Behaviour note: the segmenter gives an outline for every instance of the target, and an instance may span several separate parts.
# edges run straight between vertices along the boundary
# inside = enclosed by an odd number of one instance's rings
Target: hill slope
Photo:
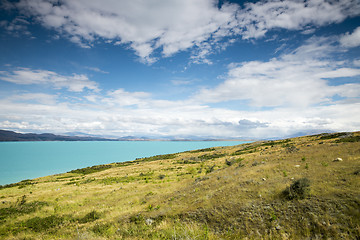
[[[258,142],[230,147],[212,148],[140,159],[131,162],[110,164],[75,170],[68,173],[31,180],[5,186],[0,189],[0,238],[11,239],[205,239],[360,239],[360,132],[316,135],[269,142]]]

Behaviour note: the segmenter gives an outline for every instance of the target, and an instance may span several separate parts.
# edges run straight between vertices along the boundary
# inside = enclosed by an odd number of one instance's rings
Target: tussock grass
[[[236,146],[211,148],[139,159],[130,162],[96,166],[72,171],[68,173],[30,180],[0,188],[0,239],[328,239],[360,239],[360,151],[359,132],[316,135],[283,140],[258,142]],[[333,162],[338,157],[343,158],[343,162]]]

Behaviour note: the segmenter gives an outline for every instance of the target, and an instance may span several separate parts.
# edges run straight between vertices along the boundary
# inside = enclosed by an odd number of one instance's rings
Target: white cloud
[[[327,79],[343,77],[352,77],[360,75],[360,69],[345,67],[347,63],[329,60],[326,56],[330,52],[337,48],[331,45],[331,41],[325,41],[326,39],[313,38],[305,45],[298,48],[290,54],[283,55],[278,58],[274,58],[266,62],[255,61],[245,62],[238,65],[231,65],[226,81],[214,88],[206,89],[202,90],[193,98],[198,101],[208,103],[221,102],[233,100],[247,100],[252,105],[260,107],[275,107],[282,106],[307,107],[316,104],[328,104],[332,102],[332,97],[336,95],[344,97],[360,97],[360,84],[356,83],[350,84],[345,84],[334,86],[330,85]]]
[[[123,89],[119,89],[117,90],[108,92],[107,94],[109,97],[103,99],[102,102],[104,102],[112,106],[120,106],[118,107],[126,106],[139,105],[144,104],[148,99],[149,101],[150,94],[145,92],[135,92],[131,93],[126,91]]]
[[[91,47],[99,38],[116,45],[124,44],[133,49],[143,62],[152,63],[158,60],[154,53],[156,49],[165,57],[171,56],[177,52],[195,48],[191,61],[198,63],[212,63],[207,57],[217,49],[222,49],[230,43],[219,40],[232,41],[237,37],[247,39],[263,37],[270,30],[279,28],[293,30],[308,29],[309,25],[316,26],[321,26],[331,23],[338,23],[350,16],[360,15],[360,7],[356,0],[345,0],[333,2],[322,0],[298,1],[280,1],[276,0],[247,3],[242,10],[238,4],[225,3],[219,9],[217,0],[175,0],[171,1],[161,0],[141,1],[143,0],[121,1],[106,0],[102,1],[76,0],[78,1],[66,0],[53,2],[46,0],[21,0],[17,5],[25,14],[33,16],[45,27],[56,29],[61,34],[67,36],[73,42],[83,47]]]
[[[157,49],[161,49],[163,56],[169,56],[182,50],[188,49],[209,39],[214,34],[221,36],[228,34],[227,31],[220,31],[228,28],[228,23],[234,20],[234,15],[237,8],[235,5],[224,4],[222,8],[218,10],[216,1],[202,0],[195,1],[189,0],[181,0],[169,1],[163,0],[143,1],[139,0],[127,1],[95,1],[81,0],[75,1],[65,0],[57,5],[45,0],[22,0],[17,6],[28,14],[36,17],[39,22],[47,27],[56,29],[60,32],[67,34],[72,41],[80,44],[84,47],[89,47],[89,43],[98,38],[114,40],[116,44],[128,44],[142,60],[151,63],[157,59],[150,55]]]
[[[359,5],[357,1],[347,0],[332,2],[321,0],[299,1],[286,1],[275,0],[271,1],[261,1],[253,3],[246,3],[245,8],[238,12],[237,16],[239,29],[238,30],[244,39],[263,37],[269,30],[279,28],[293,30],[300,30],[309,25],[317,26],[321,26],[332,23],[338,23],[350,16],[359,15],[360,9]]]
[[[340,43],[345,47],[350,47],[348,48],[360,46],[360,27],[357,27],[352,34],[348,33],[347,33],[340,38]]]
[[[16,84],[27,85],[33,84],[48,85],[54,88],[58,89],[62,88],[66,88],[70,91],[76,92],[80,92],[87,88],[91,90],[97,91],[99,90],[96,82],[89,80],[87,76],[82,74],[75,74],[68,76],[61,75],[52,71],[42,70],[35,70],[28,68],[17,68],[16,70],[10,71],[0,71],[0,80],[11,82]]]

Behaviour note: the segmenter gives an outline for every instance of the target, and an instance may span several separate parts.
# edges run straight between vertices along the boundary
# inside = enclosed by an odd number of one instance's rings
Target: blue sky
[[[48,132],[60,134],[72,132],[109,136],[190,137],[188,136],[223,138],[278,138],[296,135],[335,131],[355,131],[360,129],[360,1],[354,0],[326,1],[322,0],[304,1],[265,1],[165,0],[133,1],[93,0],[26,0],[12,1],[2,0],[0,11],[0,128],[22,132]]]

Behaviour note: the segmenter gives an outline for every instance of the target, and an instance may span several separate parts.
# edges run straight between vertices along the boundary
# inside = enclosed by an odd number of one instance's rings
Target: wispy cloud
[[[20,94],[12,96],[8,99],[14,102],[27,103],[31,102],[39,104],[43,104],[54,105],[57,103],[57,97],[59,96],[42,93],[22,93],[24,94]]]
[[[245,8],[237,12],[238,26],[237,24],[238,30],[244,39],[255,38],[259,38],[264,36],[270,30],[278,28],[292,30],[300,30],[309,25],[317,26],[321,26],[332,23],[338,23],[350,16],[359,15],[360,9],[359,5],[357,1],[348,0],[332,2],[322,0],[316,1],[287,1],[273,0],[271,1],[261,1],[253,3],[246,3]]]
[[[109,72],[101,70],[100,68],[96,67],[85,67],[86,69],[96,72],[106,74],[110,73]]]
[[[315,104],[331,104],[333,96],[338,95],[346,98],[351,97],[360,97],[360,83],[345,83],[335,86],[331,85],[327,79],[345,77],[352,77],[360,75],[360,69],[356,67],[348,67],[350,63],[332,60],[332,55],[339,48],[332,45],[332,40],[324,38],[312,38],[304,45],[299,47],[291,53],[282,55],[278,58],[274,58],[269,61],[256,61],[244,62],[237,65],[231,65],[226,81],[214,88],[204,89],[199,92],[195,97],[196,100],[206,103],[224,102],[234,100],[249,100],[251,105],[259,107],[278,107],[282,106],[303,107],[308,107]]]
[[[82,74],[74,74],[70,76],[61,75],[55,72],[46,70],[36,70],[28,68],[17,68],[16,70],[10,71],[0,71],[0,80],[11,82],[16,84],[25,85],[37,84],[40,85],[49,86],[56,89],[66,88],[70,91],[77,92],[81,92],[86,88],[95,91],[99,91],[98,87],[96,82],[89,80],[87,76]]]

